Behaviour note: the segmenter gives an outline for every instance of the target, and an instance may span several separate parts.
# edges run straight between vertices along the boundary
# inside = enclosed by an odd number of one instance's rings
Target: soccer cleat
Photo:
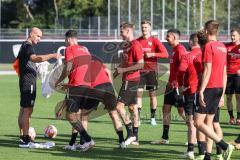
[[[128,137],[125,141],[125,145],[127,146],[132,143],[132,142],[136,140],[136,137],[134,136],[130,136],[132,137]]]
[[[228,143],[234,146],[236,150],[240,150],[240,143],[236,143],[235,141],[232,141]]]
[[[217,154],[216,156],[216,160],[224,160],[222,154]]]
[[[205,155],[200,155],[198,156],[193,160],[204,160]]]
[[[191,160],[194,160],[194,152],[192,151],[188,151],[190,152],[186,152],[182,155],[179,157]]]
[[[85,142],[83,145],[83,149],[82,147],[81,151],[85,152],[94,147],[95,146],[95,142],[92,140],[89,142]]]
[[[151,118],[151,124],[152,126],[156,126],[157,124],[155,118]]]
[[[234,118],[230,118],[229,123],[229,124],[234,125],[235,123],[235,122]]]
[[[124,149],[128,148],[127,147],[125,143],[126,142],[122,142],[119,144],[119,148]]]
[[[158,144],[169,144],[169,140],[165,139],[161,139],[161,140],[152,141],[151,144],[157,145]]]
[[[31,142],[30,141],[28,142],[21,141],[23,142],[19,142],[19,147],[24,148],[30,148],[28,147],[35,144]]]
[[[73,143],[72,147],[71,145],[67,145],[62,149],[67,150],[75,151],[76,149],[76,147]]]
[[[234,146],[230,144],[229,143],[227,150],[223,151],[223,156],[224,160],[230,160],[230,158],[234,149]]]
[[[240,125],[240,119],[236,119],[236,124],[239,125]]]
[[[139,141],[136,140],[131,143],[133,145],[139,146]]]
[[[81,149],[79,150],[83,149],[83,144],[77,144],[76,147],[76,149]]]

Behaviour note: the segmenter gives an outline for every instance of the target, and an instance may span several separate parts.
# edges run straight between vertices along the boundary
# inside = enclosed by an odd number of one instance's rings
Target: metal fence
[[[80,41],[81,40],[103,40],[101,41],[108,40],[121,40],[121,38],[119,34],[117,29],[108,31],[108,30],[101,29],[103,30],[96,29],[77,29]],[[0,29],[0,40],[11,40],[26,39],[28,36],[30,29]],[[64,40],[64,38],[65,32],[69,29],[43,29],[43,35],[42,39],[45,40]],[[153,30],[151,35],[158,37],[161,41],[165,41],[167,30]],[[228,41],[230,40],[230,36],[228,35],[228,31],[227,31],[222,30],[219,34],[219,35],[218,39],[222,41]],[[189,38],[189,34],[193,33],[195,31],[190,31],[189,33],[186,31],[181,33],[181,41],[187,41]],[[137,30],[135,32],[135,36],[137,37],[141,35],[141,31]]]

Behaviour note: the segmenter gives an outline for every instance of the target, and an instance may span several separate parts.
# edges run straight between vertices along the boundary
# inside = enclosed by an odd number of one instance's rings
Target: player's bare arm
[[[207,85],[210,78],[212,67],[212,63],[205,63],[204,66],[204,70],[202,78],[202,81],[199,93],[199,102],[201,106],[205,107],[206,105],[204,101],[204,97],[203,93]]]

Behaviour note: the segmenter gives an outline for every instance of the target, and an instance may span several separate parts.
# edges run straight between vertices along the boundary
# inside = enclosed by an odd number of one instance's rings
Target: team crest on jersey
[[[152,46],[152,42],[148,42],[148,45],[151,46]]]

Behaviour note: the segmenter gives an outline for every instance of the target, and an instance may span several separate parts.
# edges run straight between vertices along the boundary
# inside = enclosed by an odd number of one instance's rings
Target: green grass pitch
[[[175,107],[172,110],[173,120],[170,129],[170,145],[151,145],[150,141],[155,140],[160,138],[162,131],[161,111],[163,100],[163,95],[158,96],[158,105],[157,114],[158,124],[156,127],[152,127],[149,123],[149,98],[144,98],[143,100],[142,123],[139,129],[139,134],[140,146],[130,146],[125,150],[118,149],[117,136],[113,128],[110,118],[106,115],[91,120],[88,129],[96,143],[96,147],[88,152],[84,153],[77,151],[66,151],[62,149],[68,143],[71,132],[71,127],[67,121],[55,120],[54,115],[54,108],[57,102],[63,99],[64,95],[56,93],[48,99],[41,96],[41,87],[39,82],[36,102],[33,114],[31,120],[31,126],[35,128],[37,133],[36,141],[41,142],[52,141],[43,137],[43,130],[48,124],[52,124],[56,126],[58,130],[58,134],[56,138],[52,140],[56,143],[56,147],[52,149],[24,149],[18,147],[18,134],[19,134],[17,122],[19,107],[19,100],[18,77],[13,75],[5,76],[0,75],[0,110],[0,159],[7,160],[13,159],[22,160],[51,160],[55,159],[59,160],[64,159],[105,159],[109,160],[114,159],[130,159],[134,160],[141,159],[150,159],[173,160],[181,159],[179,156],[185,152],[187,148],[184,143],[187,141],[186,132],[187,128],[185,124],[177,115]],[[225,107],[221,112],[221,124],[224,134],[225,140],[230,141],[236,138],[236,137],[240,132],[239,126],[228,125],[228,115]],[[240,159],[240,151],[234,151],[231,160],[235,160]],[[195,152],[198,152],[197,147],[195,147]],[[214,147],[213,153],[215,153],[215,145]]]

